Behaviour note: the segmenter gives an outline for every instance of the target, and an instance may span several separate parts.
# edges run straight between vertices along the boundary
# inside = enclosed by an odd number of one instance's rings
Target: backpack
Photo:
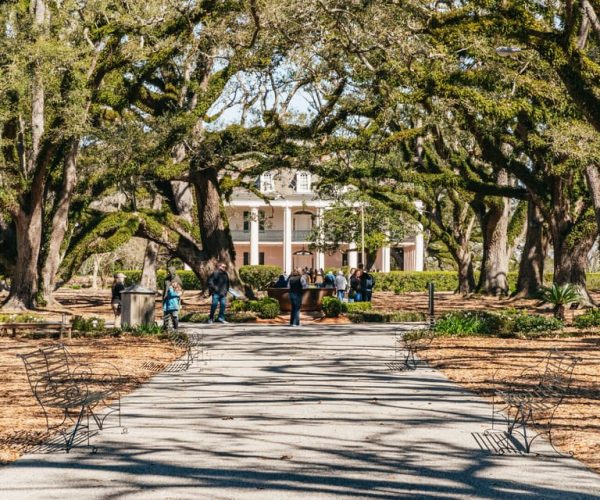
[[[329,286],[335,286],[335,278],[332,274],[328,273],[329,274],[326,274],[324,281],[324,285]]]
[[[367,273],[366,272],[365,279],[365,288],[368,290],[372,290],[374,286],[375,282],[373,277],[371,274]]]

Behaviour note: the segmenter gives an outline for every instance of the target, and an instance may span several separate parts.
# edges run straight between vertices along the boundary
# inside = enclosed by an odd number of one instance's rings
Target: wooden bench
[[[105,418],[117,411],[121,427],[120,406],[120,388],[122,381],[119,371],[109,363],[82,364],[77,362],[64,345],[58,344],[50,347],[41,348],[28,354],[18,355],[24,363],[29,383],[34,396],[42,408],[49,432],[58,431],[64,439],[67,453],[72,448],[77,432],[82,429],[86,429],[88,446],[90,430],[90,416],[96,424],[99,430],[103,429]],[[102,415],[97,412],[100,408],[109,409]],[[66,429],[65,424],[73,424]],[[58,412],[59,418],[54,420]]]
[[[548,353],[540,363],[526,368],[516,377],[508,381],[507,388],[500,388],[494,387],[494,396],[492,410],[492,431],[495,430],[496,415],[501,415],[505,418],[507,437],[517,433],[523,437],[525,452],[530,453],[532,444],[540,435],[547,435],[552,448],[560,455],[565,455],[555,448],[552,435],[554,417],[558,408],[562,403],[570,390],[573,378],[573,371],[581,359],[558,351],[554,349]]]
[[[30,322],[26,323],[20,322],[4,323],[0,323],[0,334],[16,336],[23,333],[36,334],[47,336],[52,334],[61,339],[66,335],[69,340],[72,336],[72,326],[70,321],[63,321],[59,322],[55,321],[39,322]]]

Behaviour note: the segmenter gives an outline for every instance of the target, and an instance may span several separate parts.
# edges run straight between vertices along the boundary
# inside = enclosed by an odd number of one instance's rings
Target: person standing
[[[339,270],[335,279],[335,284],[336,292],[338,300],[343,301],[345,296],[346,289],[348,285],[347,281],[342,270]]]
[[[126,276],[122,273],[118,273],[114,275],[114,280],[111,289],[111,305],[114,315],[114,320],[116,327],[117,317],[120,317],[121,313],[122,299],[121,292],[125,290],[125,283],[124,283]]]
[[[218,265],[216,270],[211,275],[208,280],[208,288],[212,298],[210,313],[209,318],[209,323],[213,323],[217,306],[219,306],[219,312],[217,321],[221,323],[227,323],[225,320],[226,298],[230,285],[229,277],[226,271],[226,264],[221,262]]]
[[[182,283],[181,278],[177,274],[175,268],[171,266],[168,269],[163,288],[162,298],[165,299],[168,290],[171,285],[176,283],[182,287]]]
[[[178,330],[179,314],[181,306],[181,294],[183,290],[181,286],[177,282],[173,282],[168,288],[163,301],[163,310],[165,321],[164,320],[165,325],[171,324],[174,330]],[[171,330],[167,325],[166,330]]]
[[[372,298],[372,292],[375,285],[375,279],[371,273],[365,271],[361,271],[360,285],[362,300],[366,302],[371,302]]]
[[[350,292],[353,296],[354,302],[359,302],[362,300],[361,289],[361,282],[362,270],[358,269],[351,275],[350,280]]]
[[[289,294],[291,305],[290,326],[300,326],[300,312],[302,300],[303,290],[307,288],[307,282],[299,267],[292,272],[288,281]]]

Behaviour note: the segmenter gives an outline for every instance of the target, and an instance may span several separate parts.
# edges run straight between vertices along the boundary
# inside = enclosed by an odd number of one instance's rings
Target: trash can
[[[136,284],[122,291],[121,294],[122,307],[121,312],[121,323],[122,327],[130,327],[145,326],[154,324],[155,295],[155,291]]]

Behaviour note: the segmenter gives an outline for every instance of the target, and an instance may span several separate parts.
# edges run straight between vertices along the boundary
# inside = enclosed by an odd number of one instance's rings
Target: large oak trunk
[[[547,234],[544,227],[544,222],[539,208],[529,199],[528,205],[526,239],[520,263],[515,297],[535,297],[541,289],[543,285],[544,271],[544,264],[548,240]]]
[[[21,212],[15,221],[16,225],[17,259],[11,282],[11,288],[9,296],[3,305],[4,309],[16,309],[21,310],[34,308],[38,291],[38,261],[41,244],[42,222],[42,210],[38,203],[31,214]]]
[[[157,279],[156,275],[157,267],[157,263],[159,252],[159,244],[151,240],[148,240],[145,251],[141,280],[141,285],[155,291],[157,287]],[[152,210],[160,210],[162,203],[162,199],[159,195],[155,195],[152,205]]]
[[[475,290],[475,282],[473,265],[471,252],[465,251],[460,251],[455,257],[458,267],[458,292],[464,295],[471,293]]]
[[[47,248],[42,257],[41,281],[40,290],[41,300],[48,306],[56,306],[60,304],[53,298],[53,293],[56,287],[57,276],[63,255],[61,249],[68,227],[70,204],[77,181],[77,157],[79,148],[78,142],[74,141],[64,162],[63,179],[60,193],[56,202],[51,224],[47,231]]]
[[[236,276],[234,263],[235,255],[232,238],[229,229],[226,225],[226,218],[219,190],[217,171],[213,168],[207,168],[200,171],[194,178],[194,184],[199,218],[200,230],[203,253],[206,260],[205,265],[209,272],[215,268],[218,262],[225,262],[232,277]]]

